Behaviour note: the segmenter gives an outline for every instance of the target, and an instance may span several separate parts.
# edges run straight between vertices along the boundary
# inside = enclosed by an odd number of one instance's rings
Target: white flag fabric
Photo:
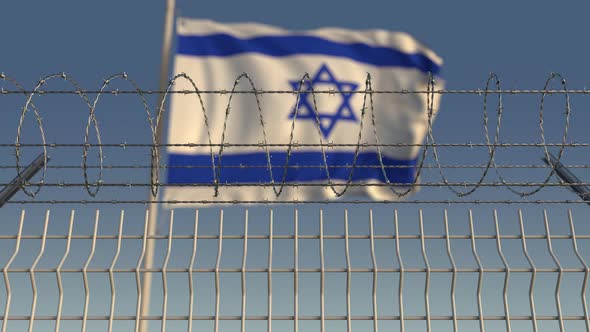
[[[301,201],[334,199],[344,190],[346,182],[351,184],[342,197],[352,197],[370,200],[392,200],[398,197],[395,193],[414,181],[420,146],[398,146],[423,143],[428,127],[427,95],[423,93],[394,94],[386,93],[364,94],[367,74],[371,76],[372,89],[376,91],[426,91],[430,73],[437,79],[437,89],[441,87],[440,73],[442,61],[435,53],[406,33],[372,30],[360,31],[336,28],[326,28],[303,31],[291,31],[260,24],[223,24],[211,21],[181,18],[177,24],[177,49],[175,57],[175,74],[185,73],[194,82],[181,78],[176,80],[173,91],[195,91],[193,82],[202,94],[176,93],[172,95],[169,118],[167,183],[164,199],[168,201]],[[229,93],[242,73],[249,74],[240,78],[235,91],[271,90],[277,93]],[[438,95],[434,94],[434,111],[438,110]],[[359,134],[362,146],[356,151]],[[334,93],[310,93],[314,90]],[[375,107],[371,114],[371,97]]]

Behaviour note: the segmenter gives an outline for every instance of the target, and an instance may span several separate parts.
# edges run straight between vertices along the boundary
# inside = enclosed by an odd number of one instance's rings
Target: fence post
[[[161,92],[166,90],[168,85],[169,66],[175,18],[175,10],[176,0],[167,0],[165,13],[162,55],[160,74],[158,102],[159,107],[163,107],[162,103],[165,94]],[[144,272],[142,286],[141,317],[149,315],[150,302],[151,296],[152,274]],[[158,203],[149,203],[148,237],[156,234],[158,218]],[[155,247],[155,240],[150,238],[147,242],[144,268],[148,269],[153,267],[153,263]],[[156,122],[156,141],[158,145],[162,143],[162,133],[163,123],[162,119]],[[142,320],[140,324],[140,331],[144,332],[148,332],[148,321]],[[153,173],[158,172],[159,168],[156,164],[155,167],[151,167],[152,179],[158,178]],[[157,193],[155,196],[150,189],[148,196],[151,201],[157,201]],[[157,110],[162,113],[162,108]],[[159,145],[156,149],[160,149]],[[160,115],[157,112],[156,116]]]

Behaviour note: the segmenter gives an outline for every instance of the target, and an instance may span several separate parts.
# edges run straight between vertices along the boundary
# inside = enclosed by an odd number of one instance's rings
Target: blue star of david
[[[301,91],[311,91],[312,87],[316,90],[325,90],[334,89],[342,97],[342,101],[335,112],[328,113],[318,109],[319,124],[320,130],[325,138],[328,138],[338,121],[347,121],[358,122],[350,103],[353,93],[348,91],[353,91],[357,89],[359,85],[353,82],[347,81],[338,81],[325,63],[323,64],[310,81],[306,80],[301,86]],[[299,110],[297,110],[297,105],[294,106],[292,111],[289,116],[289,119],[293,119],[297,111],[297,116],[296,120],[310,120],[316,122],[316,116],[313,104],[313,99],[307,97],[312,93],[300,93]],[[294,91],[299,91],[300,81],[288,81]]]

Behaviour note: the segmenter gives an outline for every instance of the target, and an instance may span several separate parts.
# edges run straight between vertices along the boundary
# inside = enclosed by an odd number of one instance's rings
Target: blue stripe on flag
[[[267,165],[267,156],[265,152],[254,152],[250,153],[227,153],[222,156],[222,167],[220,171],[220,183],[270,183],[271,179]],[[168,184],[204,184],[213,183],[214,176],[211,167],[211,154],[168,154],[169,158]],[[322,155],[320,151],[307,152],[292,151],[289,161],[289,166],[307,166],[302,168],[288,168],[285,182],[319,181],[327,179]],[[374,166],[372,167],[355,167],[352,179],[355,181],[372,179],[385,182],[377,152],[360,152],[357,158],[356,166]],[[355,152],[338,152],[326,152],[331,179],[348,180]],[[414,179],[415,173],[415,167],[404,167],[400,168],[390,167],[384,169],[390,182],[411,184]],[[278,182],[282,181],[287,152],[270,152],[274,181]],[[383,156],[383,165],[388,166],[416,166],[416,160],[399,160]],[[223,166],[260,166],[255,168],[227,168]],[[176,166],[203,166],[198,168],[173,168]],[[215,165],[219,167],[219,157],[215,155]]]
[[[373,46],[361,43],[341,43],[313,36],[263,36],[246,39],[242,39],[226,34],[214,34],[210,35],[189,35],[179,36],[177,53],[186,55],[203,56],[230,56],[245,53],[257,53],[276,57],[296,55],[325,55],[349,58],[356,61],[376,66],[388,66],[414,68],[437,76],[442,68],[425,55],[420,53],[410,54],[392,48]]]

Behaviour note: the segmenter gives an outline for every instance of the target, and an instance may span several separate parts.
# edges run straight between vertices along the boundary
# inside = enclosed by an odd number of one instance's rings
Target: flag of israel
[[[177,26],[178,39],[175,60],[175,74],[185,73],[191,80],[179,77],[173,87],[174,91],[195,91],[195,85],[202,94],[173,94],[171,98],[169,136],[167,180],[170,185],[165,192],[164,200],[187,201],[292,201],[325,200],[337,198],[349,184],[342,198],[352,197],[370,200],[392,200],[415,179],[419,146],[391,146],[398,144],[419,144],[423,142],[428,128],[427,94],[372,94],[375,112],[371,113],[371,96],[365,94],[367,74],[371,76],[372,90],[427,90],[429,74],[439,77],[442,61],[435,53],[406,33],[372,30],[360,31],[332,28],[303,31],[291,31],[260,24],[222,24],[207,20],[179,19]],[[235,91],[272,90],[282,93],[231,93],[235,83]],[[434,111],[438,110],[438,99],[435,94]],[[359,137],[363,146],[356,150]],[[313,90],[328,93],[309,93]],[[437,89],[442,86],[437,78]]]

